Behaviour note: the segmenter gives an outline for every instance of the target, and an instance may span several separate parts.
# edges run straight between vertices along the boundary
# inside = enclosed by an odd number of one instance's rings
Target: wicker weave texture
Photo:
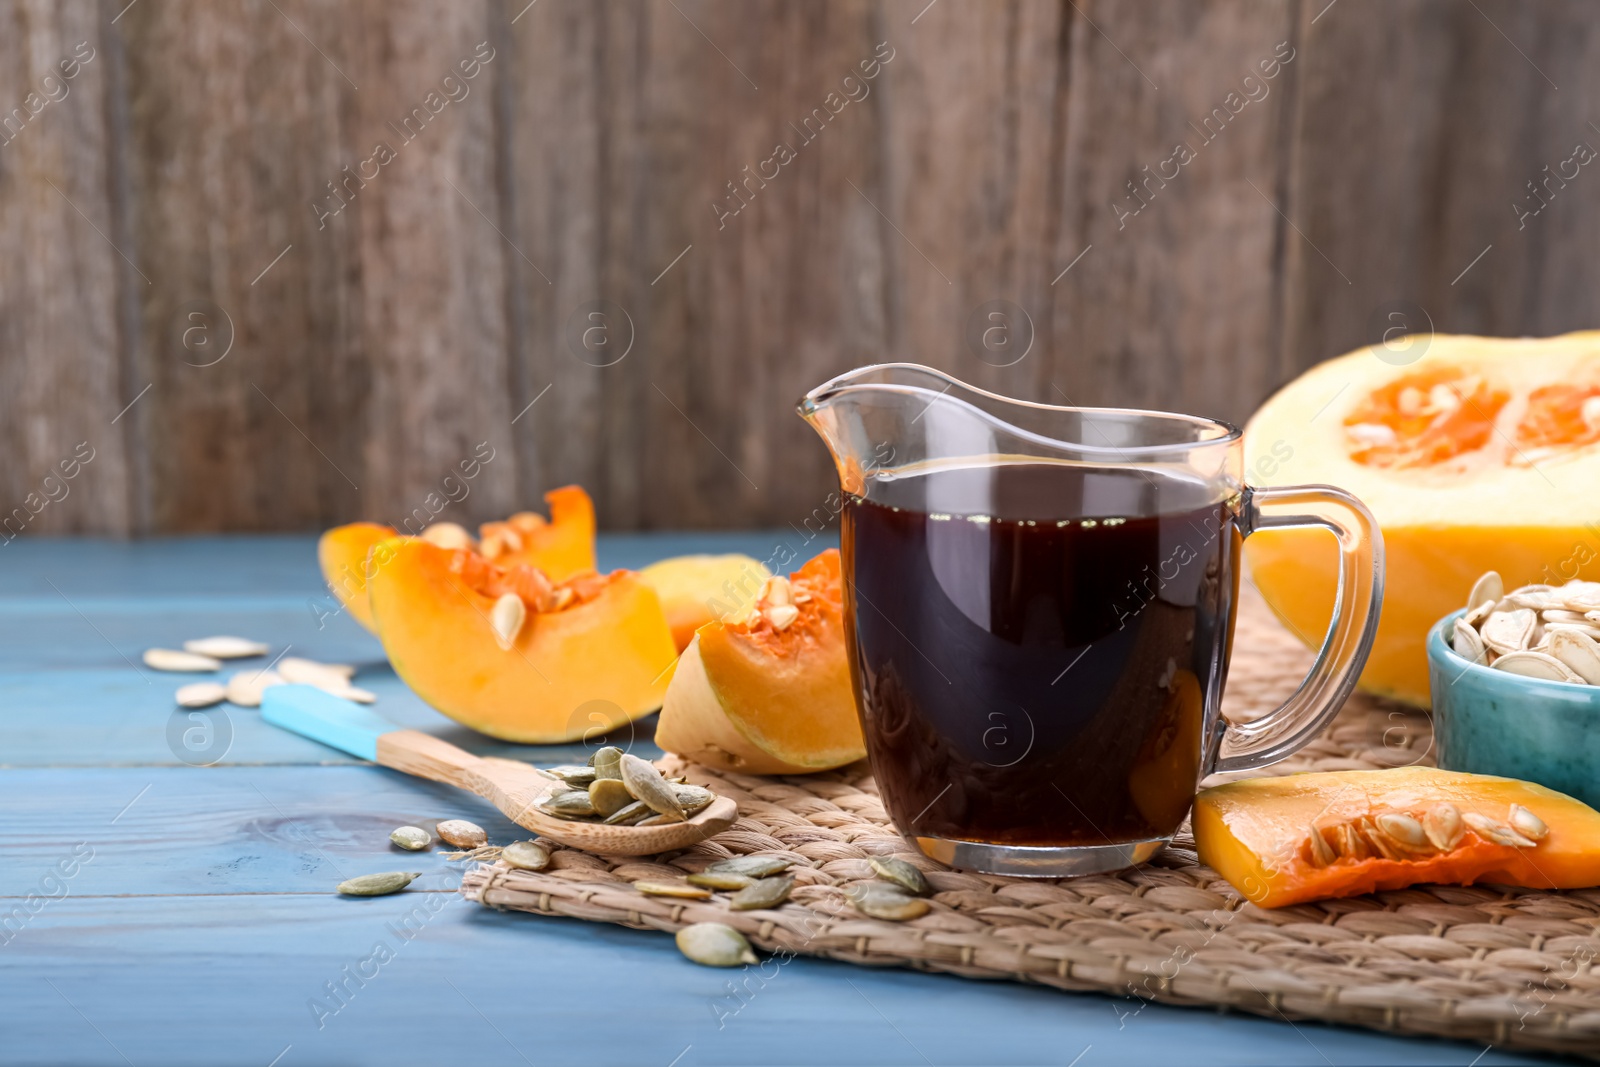
[[[681,763],[681,774],[738,800],[742,817],[732,829],[689,850],[644,861],[555,848],[550,869],[537,873],[481,866],[464,879],[463,894],[488,906],[668,931],[700,921],[721,921],[741,929],[759,949],[1105,993],[1145,1001],[1230,1008],[1275,1018],[1312,1019],[1600,1058],[1600,890],[1545,892],[1489,886],[1431,886],[1272,910],[1257,909],[1199,861],[1186,834],[1142,869],[1067,880],[1027,880],[951,871],[920,856],[890,825],[864,764],[826,775],[776,779],[725,774]],[[1432,734],[1425,715],[1358,695],[1322,738],[1270,772],[1352,769],[1431,763]],[[1291,692],[1309,663],[1307,652],[1272,620],[1258,598],[1244,599],[1225,711],[1232,719],[1259,715]],[[795,890],[788,904],[770,911],[731,912],[722,898],[702,902],[645,896],[630,888],[635,880],[682,877],[733,853],[777,854],[794,861]],[[848,886],[873,877],[866,857],[895,854],[923,868],[935,890],[933,911],[919,920],[896,924],[862,917],[845,899]]]

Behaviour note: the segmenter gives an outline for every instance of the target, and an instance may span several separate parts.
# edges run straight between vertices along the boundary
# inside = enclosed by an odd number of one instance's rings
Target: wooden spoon
[[[606,855],[641,856],[684,848],[730,827],[739,815],[733,799],[721,796],[688,821],[640,827],[569,821],[546,814],[535,805],[558,788],[569,788],[526,764],[500,758],[482,758],[420,731],[399,728],[370,709],[308,685],[278,685],[263,691],[262,716],[267,722],[345,752],[407,774],[456,786],[487,799],[516,824],[562,844]]]

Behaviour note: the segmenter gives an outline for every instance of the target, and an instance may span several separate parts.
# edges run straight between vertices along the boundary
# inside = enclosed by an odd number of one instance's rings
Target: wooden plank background
[[[833,485],[822,447],[791,409],[805,389],[853,365],[890,359],[926,362],[984,386],[1030,399],[1175,408],[1237,420],[1306,366],[1376,339],[1397,307],[1414,328],[1522,335],[1594,326],[1600,199],[1584,171],[1531,216],[1527,185],[1599,138],[1600,17],[1585,0],[1006,0],[575,0],[349,3],[315,0],[0,0],[0,506],[30,533],[147,533],[302,529],[362,517],[398,522],[486,441],[495,452],[449,517],[476,522],[537,501],[542,490],[576,480],[592,491],[608,528],[777,526],[812,512]],[[1008,367],[967,343],[971,316],[993,300],[1015,305],[1013,342],[1028,354]],[[577,342],[593,311],[607,316],[607,348]],[[771,180],[750,177],[782,142],[794,155]],[[1156,175],[1181,141],[1194,155],[1170,181]],[[84,441],[94,454],[68,482],[58,472]]]

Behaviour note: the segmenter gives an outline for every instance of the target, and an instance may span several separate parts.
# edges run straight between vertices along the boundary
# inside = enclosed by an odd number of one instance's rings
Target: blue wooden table
[[[731,998],[725,973],[688,964],[666,936],[597,924],[496,913],[453,895],[462,871],[436,854],[400,855],[387,844],[392,827],[450,817],[472,818],[503,842],[514,829],[488,805],[459,792],[385,771],[264,725],[254,711],[222,707],[196,720],[175,711],[171,693],[184,676],[156,674],[139,663],[141,650],[218,632],[254,637],[314,658],[357,663],[385,715],[479,751],[556,764],[583,754],[577,748],[504,746],[461,729],[420,703],[389,670],[375,641],[345,616],[330,617],[309,537],[172,540],[133,544],[17,540],[0,548],[0,1064],[139,1065],[497,1064],[672,1065],[728,1064],[933,1065],[1003,1063],[1500,1064],[1536,1061],[1464,1044],[1396,1039],[1363,1031],[1172,1008],[1122,999],[796,958],[753,994]],[[603,538],[602,565],[631,567],[678,552],[740,550],[766,559],[784,538],[804,555],[818,548],[792,533]],[[406,895],[366,900],[338,898],[331,889],[346,876],[395,868],[425,871]]]

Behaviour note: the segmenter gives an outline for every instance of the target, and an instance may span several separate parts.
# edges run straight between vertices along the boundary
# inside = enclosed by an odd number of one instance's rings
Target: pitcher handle
[[[1384,581],[1384,550],[1381,532],[1369,510],[1354,495],[1332,486],[1312,485],[1274,488],[1246,488],[1242,504],[1240,528],[1244,538],[1263,528],[1320,527],[1333,532],[1339,541],[1340,563],[1333,617],[1319,655],[1298,690],[1279,708],[1250,722],[1227,725],[1215,771],[1240,771],[1261,767],[1283,759],[1319,735],[1354,688],[1374,642],[1379,619]]]

